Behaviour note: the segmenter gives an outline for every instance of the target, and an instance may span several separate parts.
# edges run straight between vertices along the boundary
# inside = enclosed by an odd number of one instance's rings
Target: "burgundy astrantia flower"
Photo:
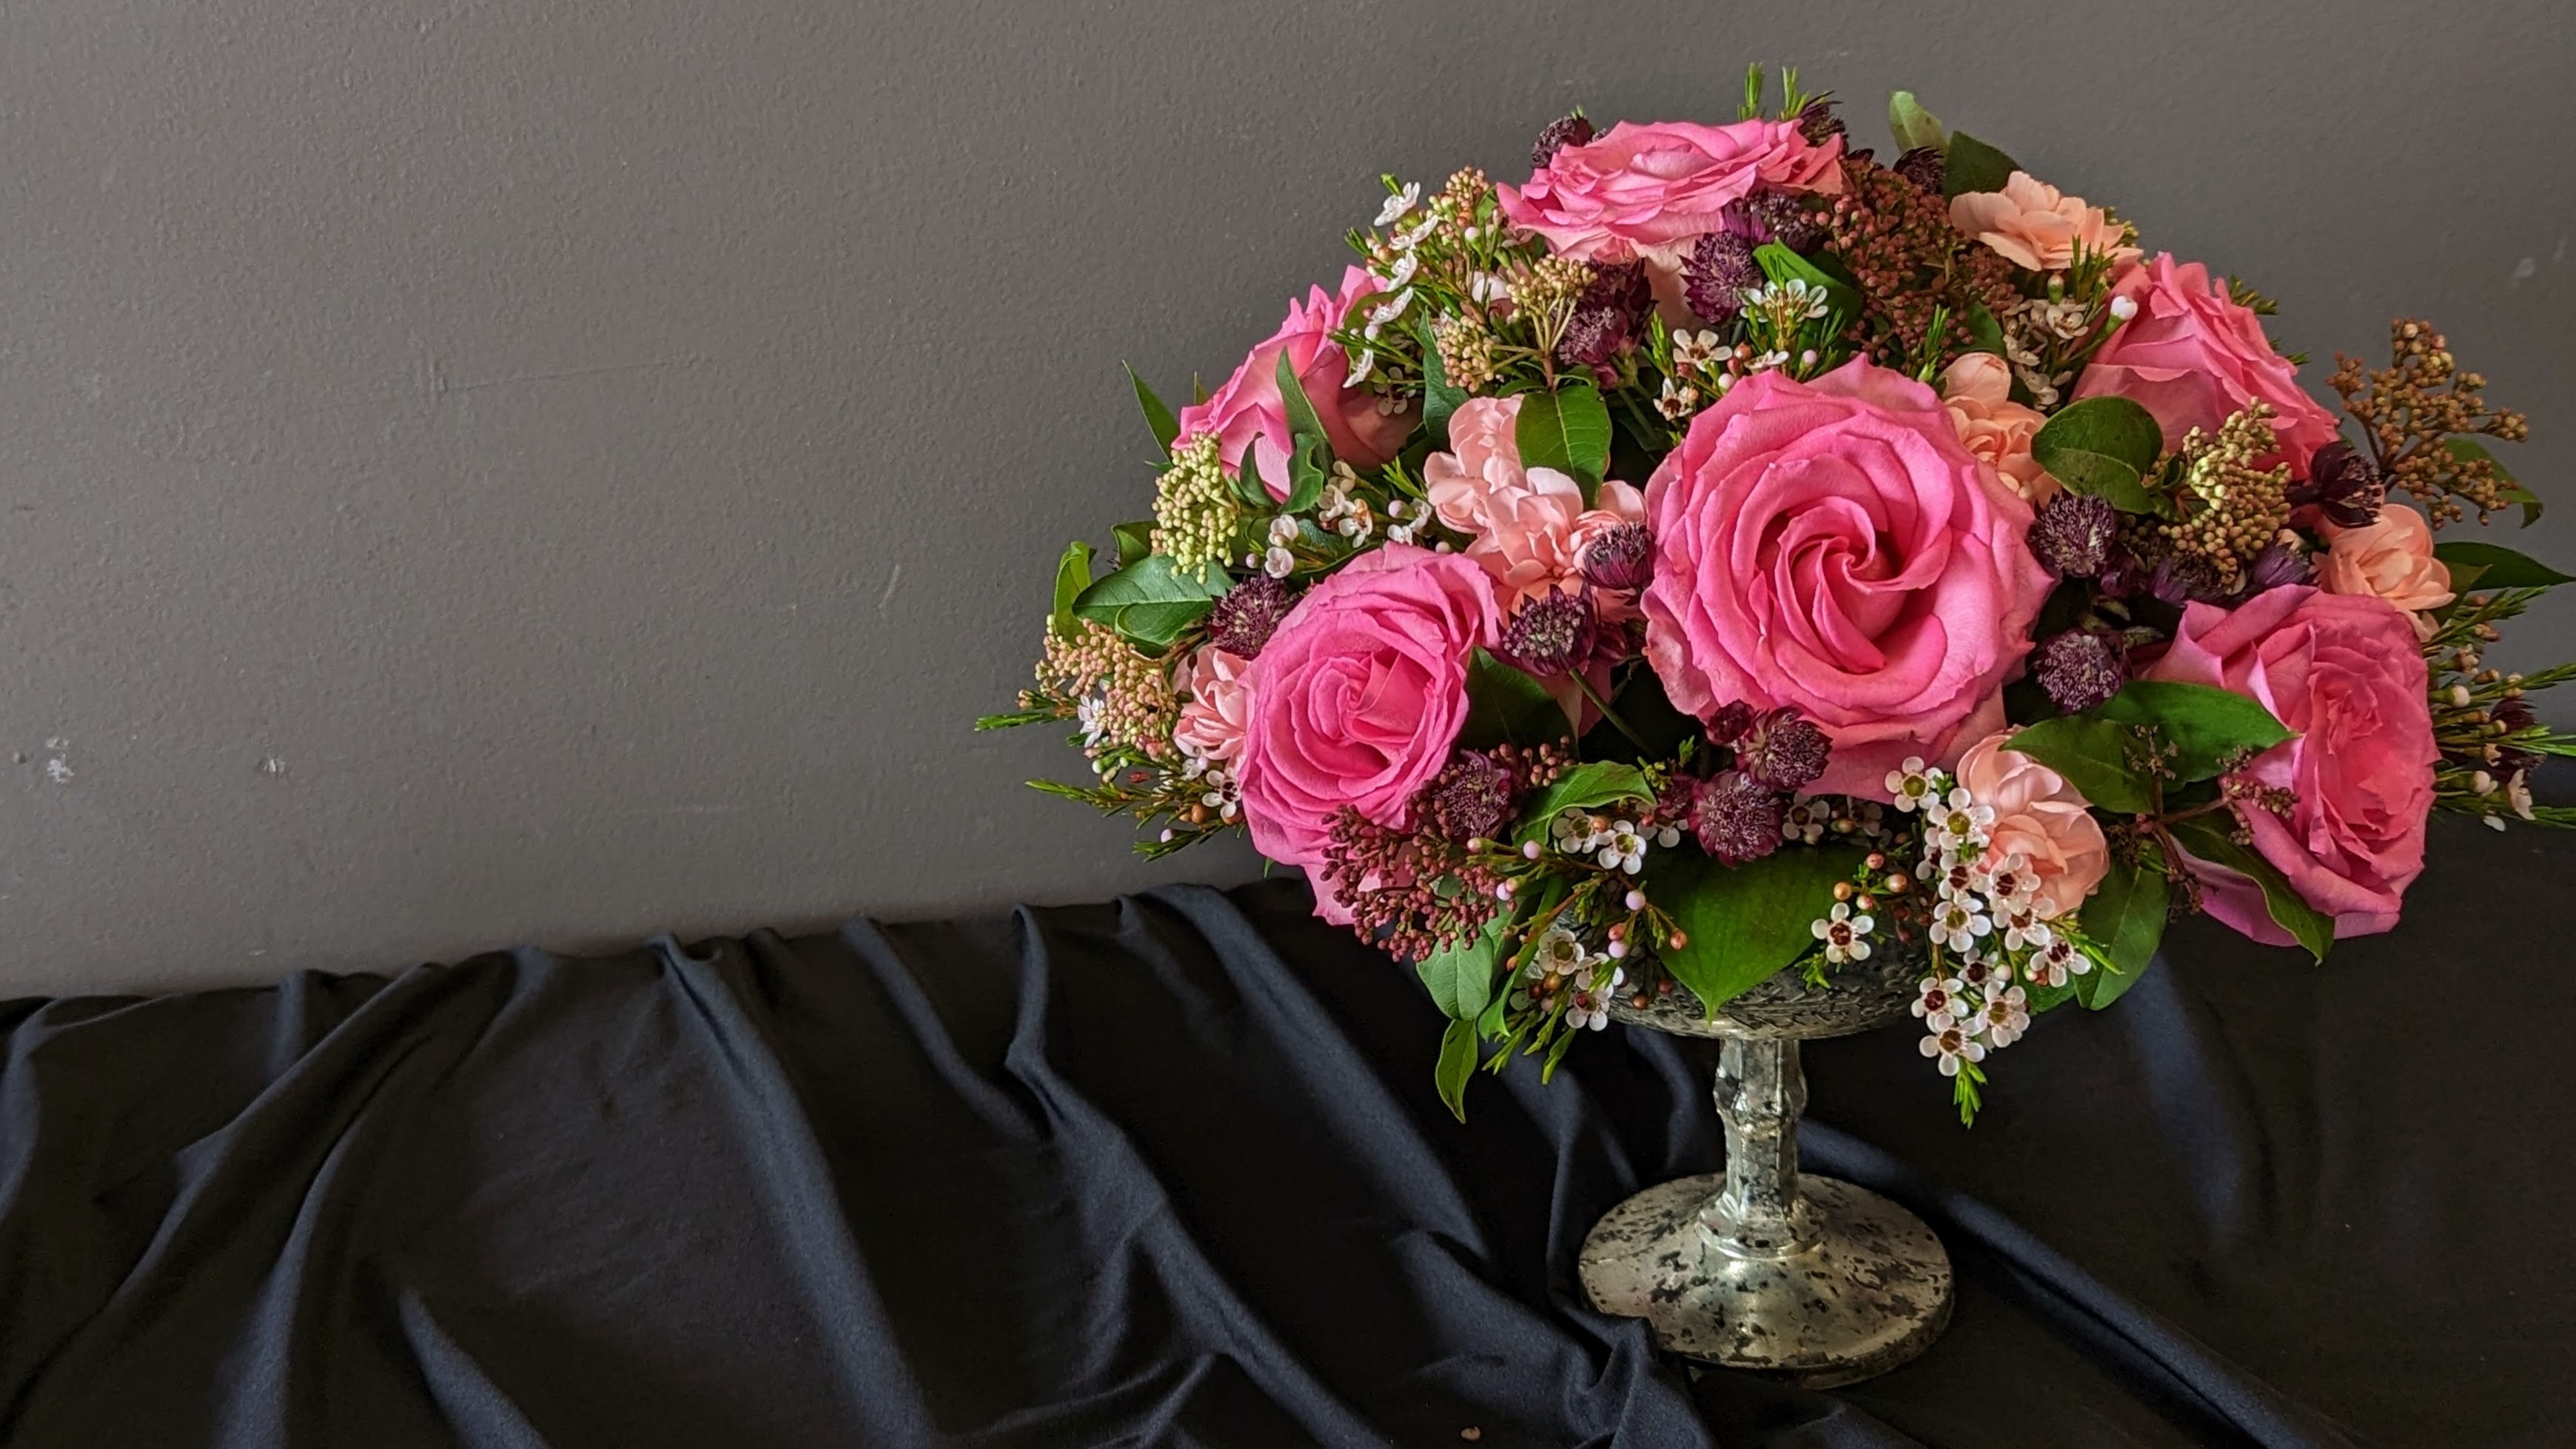
[[[1831,748],[1830,740],[1819,727],[1801,717],[1795,708],[1783,707],[1767,711],[1754,721],[1750,731],[1737,746],[1737,763],[1745,773],[1774,791],[1793,791],[1805,786],[1824,774]]]
[[[1783,844],[1784,807],[1780,793],[1741,771],[1727,771],[1712,779],[1699,782],[1691,795],[1681,823],[1689,830],[1705,853],[1723,864],[1741,864],[1769,855]]]
[[[1592,276],[1567,322],[1557,348],[1558,360],[1570,366],[1605,367],[1639,341],[1654,303],[1651,286],[1642,261],[1588,262]]]
[[[1219,599],[1208,615],[1210,643],[1245,660],[1255,659],[1295,602],[1285,583],[1262,573],[1238,582]]]
[[[1588,598],[1582,594],[1551,590],[1525,603],[1508,623],[1494,653],[1505,662],[1536,677],[1549,678],[1565,674],[1590,659],[1597,635],[1594,611]]]
[[[2316,506],[2326,519],[2342,527],[2359,528],[2375,522],[2385,501],[2386,483],[2374,461],[2344,440],[2338,439],[2319,449],[2310,459],[2308,479],[2291,484],[2284,497],[2293,507]]]
[[[1642,523],[1621,523],[1599,534],[1582,551],[1578,565],[1586,582],[1599,589],[1614,591],[1632,591],[1642,588],[1651,578],[1652,554],[1651,535]]]
[[[1570,145],[1579,146],[1589,143],[1595,135],[1595,128],[1589,119],[1578,113],[1560,118],[1543,129],[1533,146],[1532,155],[1532,168],[1545,168],[1560,149]]]
[[[1425,788],[1421,804],[1427,826],[1444,838],[1462,843],[1471,839],[1496,837],[1511,816],[1516,801],[1518,780],[1514,772],[1483,751],[1457,751],[1447,768]]]
[[[1699,238],[1682,265],[1682,287],[1684,299],[1691,311],[1707,322],[1723,324],[1740,314],[1744,292],[1763,283],[1763,275],[1753,256],[1755,243],[1751,236],[1728,230],[1713,231]]]
[[[2042,643],[2032,656],[2032,670],[2041,687],[2058,707],[2073,714],[2093,709],[2116,695],[2126,682],[2125,650],[2118,637],[2097,631],[2077,629],[2064,632]]]
[[[2063,577],[2091,577],[2103,572],[2117,539],[2119,516],[2113,505],[2103,497],[2067,492],[2062,493],[2039,512],[2028,535],[2029,548],[2044,566]]]

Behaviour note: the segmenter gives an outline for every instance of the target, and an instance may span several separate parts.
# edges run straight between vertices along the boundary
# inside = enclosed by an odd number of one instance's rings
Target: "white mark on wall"
[[[879,601],[879,611],[882,616],[890,605],[899,585],[903,567],[901,563],[897,563],[893,568],[886,586]]]
[[[75,772],[64,758],[56,757],[47,761],[44,767],[47,778],[57,785],[69,783],[75,776]]]
[[[259,765],[259,772],[264,775],[273,777],[284,776],[287,772],[286,763],[280,757],[266,757]]]
[[[2526,256],[2519,261],[2512,272],[2510,285],[2516,287],[2536,275],[2538,269],[2536,258]]]

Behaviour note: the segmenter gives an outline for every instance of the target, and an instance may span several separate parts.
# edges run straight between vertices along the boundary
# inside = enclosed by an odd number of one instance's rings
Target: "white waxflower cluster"
[[[1558,997],[1570,992],[1565,1004],[1565,1022],[1571,1030],[1602,1030],[1609,1022],[1609,1003],[1626,983],[1624,970],[1606,953],[1592,950],[1574,932],[1563,926],[1550,926],[1521,973],[1526,984],[1516,990],[1509,1004],[1516,1009],[1534,1007],[1543,1012],[1553,1009]]]
[[[2040,883],[2025,855],[1991,849],[1994,808],[1918,757],[1909,759],[1885,781],[1899,811],[1919,815],[1924,849],[1919,879],[1932,893],[1933,970],[1921,981],[1913,1012],[1927,1028],[1919,1050],[1952,1077],[2023,1036],[2029,1024],[2028,992],[2016,979],[2054,988],[2091,969],[2091,961],[2054,922],[2055,907],[2038,893]],[[1826,921],[1818,921],[1817,935],[1830,942]],[[1865,932],[1865,917],[1846,923]]]
[[[1214,811],[1222,821],[1231,824],[1239,820],[1241,809],[1240,781],[1221,761],[1211,759],[1183,747],[1181,752],[1183,757],[1182,776],[1200,790],[1199,803]]]
[[[1579,808],[1561,811],[1551,824],[1551,837],[1557,852],[1590,860],[1605,870],[1617,870],[1632,876],[1640,872],[1649,845],[1671,848],[1680,842],[1680,831],[1669,823],[1651,832],[1637,822],[1612,815],[1595,814]]]

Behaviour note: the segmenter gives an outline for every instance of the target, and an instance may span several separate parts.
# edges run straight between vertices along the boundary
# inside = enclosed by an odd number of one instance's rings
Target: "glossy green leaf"
[[[1470,748],[1486,748],[1503,743],[1535,745],[1564,739],[1572,730],[1563,709],[1537,680],[1479,648],[1472,654],[1467,675],[1468,717],[1460,733],[1460,743]]]
[[[2168,917],[2171,883],[2158,862],[2125,861],[2115,857],[2095,892],[2082,905],[2078,914],[2084,934],[2104,952],[2109,964],[2077,979],[2076,985],[2085,1005],[2097,1008],[2124,991],[2147,966],[2160,943]]]
[[[1427,434],[1438,450],[1448,449],[1448,422],[1456,408],[1466,400],[1468,394],[1448,381],[1438,350],[1427,325],[1417,325],[1416,333],[1422,348],[1422,366],[1424,377],[1423,421]]]
[[[2135,968],[2115,971],[2096,962],[2093,969],[2084,975],[2075,977],[2070,984],[2078,1000],[2089,1010],[2102,1010],[2113,1004],[2134,987],[2157,959],[2151,954]]]
[[[2154,468],[2163,447],[2162,433],[2152,414],[2130,399],[2107,395],[2075,402],[2049,419],[2032,438],[2033,458],[2072,491],[2102,496],[2124,512],[2160,515],[2167,506],[2146,489],[2142,480]]]
[[[2434,552],[2453,572],[2455,589],[2539,588],[2575,581],[2576,577],[2557,571],[2511,548],[2468,540],[2438,543]]]
[[[1642,772],[1635,765],[1595,760],[1567,770],[1555,783],[1538,792],[1526,802],[1521,813],[1524,832],[1543,832],[1555,815],[1570,809],[1592,810],[1621,801],[1650,801],[1652,797]]]
[[[2523,514],[2522,526],[2527,527],[2537,522],[2543,511],[2542,500],[2518,480],[2478,437],[2455,435],[2445,439],[2445,445],[2455,458],[2464,461],[2484,461],[2492,465],[2495,476],[2506,485],[2504,492],[2508,501],[2519,504]]]
[[[1160,449],[1168,454],[1178,436],[1178,424],[1171,410],[1131,366],[1122,363],[1150,429]]]
[[[1831,910],[1834,883],[1851,878],[1866,853],[1857,847],[1789,845],[1762,859],[1731,868],[1688,848],[1650,852],[1643,885],[1649,898],[1679,921],[1686,943],[1677,949],[1657,944],[1657,956],[1671,973],[1710,1009],[1725,1003],[1791,963],[1816,944],[1812,924]]]
[[[2153,725],[2164,743],[2174,748],[2164,756],[2164,763],[2183,783],[2214,778],[2240,756],[2260,752],[2291,738],[2293,734],[2256,700],[2216,687],[2181,682],[2137,680],[2125,685],[2118,695],[2091,713],[2096,717],[2126,724]]]
[[[1113,534],[1118,562],[1121,568],[1133,565],[1152,553],[1152,535],[1155,525],[1150,521],[1136,521],[1114,525]]]
[[[1945,153],[1944,194],[1946,199],[1963,193],[2001,191],[2015,170],[2021,169],[2013,159],[1998,149],[1963,132],[1950,135]]]
[[[1984,303],[1971,301],[1966,316],[1966,324],[1970,340],[1969,351],[2005,356],[2005,342],[2000,322]]]
[[[1075,605],[1077,599],[1092,584],[1091,569],[1094,548],[1089,542],[1077,541],[1070,544],[1061,559],[1055,582],[1050,627],[1057,636],[1068,639],[1077,637]]]
[[[1290,456],[1291,495],[1280,507],[1287,513],[1301,513],[1315,507],[1329,481],[1324,459],[1329,456],[1322,438],[1301,433],[1295,436]]]
[[[2148,784],[2129,763],[2128,753],[2136,735],[2125,725],[2080,714],[2042,721],[2017,732],[2006,744],[2006,748],[2028,755],[2062,775],[2095,807],[2118,814],[2141,814],[2153,809],[2153,796]]]
[[[1798,280],[1825,292],[1838,325],[1858,313],[1860,302],[1859,292],[1846,273],[1823,252],[1814,257],[1804,256],[1777,242],[1765,242],[1754,250],[1754,258],[1768,279],[1775,282]]]
[[[1469,1020],[1452,1020],[1444,1031],[1435,1072],[1435,1085],[1441,1099],[1461,1124],[1465,1121],[1463,1093],[1477,1065],[1477,1030],[1474,1022]]]
[[[1230,480],[1237,498],[1248,507],[1265,512],[1276,507],[1276,501],[1270,494],[1256,467],[1259,438],[1258,434],[1247,444],[1241,456],[1237,470]]]
[[[2199,859],[2249,877],[2262,889],[2269,916],[2321,962],[2333,944],[2336,921],[2308,904],[2277,867],[2250,848],[2232,839],[2222,817],[2205,816],[2175,823],[2170,829],[2183,849]]]
[[[1328,443],[1328,435],[1297,374],[1288,352],[1284,348],[1277,358],[1274,374],[1292,435],[1313,438]]]
[[[1515,438],[1524,468],[1548,467],[1572,476],[1582,486],[1588,507],[1605,470],[1613,434],[1608,411],[1597,389],[1588,382],[1561,379],[1557,391],[1523,393],[1515,427]]]
[[[1154,553],[1093,583],[1073,600],[1073,614],[1111,626],[1130,641],[1156,651],[1168,646],[1191,624],[1208,612],[1226,582],[1220,570],[1211,582],[1178,571],[1169,557]]]
[[[1499,916],[1474,940],[1429,955],[1417,964],[1417,971],[1435,1003],[1453,1020],[1473,1021],[1486,1011],[1491,1002],[1494,968],[1499,958],[1504,923]]]
[[[1939,120],[1921,106],[1911,91],[1899,90],[1891,93],[1888,116],[1890,130],[1900,151],[1918,149],[1944,150],[1948,143],[1946,134]]]

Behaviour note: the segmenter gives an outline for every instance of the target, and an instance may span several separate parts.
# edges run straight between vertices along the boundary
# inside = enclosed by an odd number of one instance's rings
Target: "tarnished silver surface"
[[[1580,1251],[1577,1270],[1592,1304],[1601,1311],[1647,1319],[1660,1346],[1687,1357],[1819,1388],[1857,1381],[1905,1363],[1937,1337],[1952,1310],[1953,1278],[1946,1252],[1929,1228],[1901,1207],[1859,1187],[1797,1171],[1797,1126],[1806,1098],[1797,1041],[1862,1031],[1905,1014],[1921,967],[1913,953],[1884,952],[1861,969],[1843,968],[1824,991],[1785,971],[1721,1007],[1712,1021],[1686,989],[1676,989],[1641,1009],[1620,1001],[1611,1014],[1629,1025],[1721,1039],[1715,1095],[1727,1142],[1726,1173],[1664,1183],[1622,1202],[1595,1225]]]

